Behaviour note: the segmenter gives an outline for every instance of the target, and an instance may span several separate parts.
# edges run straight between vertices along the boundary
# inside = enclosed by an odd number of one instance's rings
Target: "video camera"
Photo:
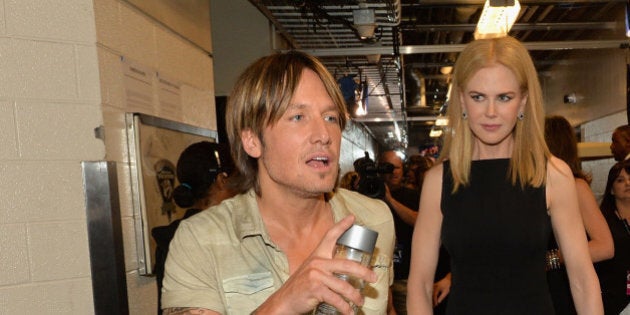
[[[365,151],[365,157],[355,160],[353,164],[355,170],[359,175],[358,192],[366,196],[373,198],[383,199],[385,195],[385,185],[384,181],[379,174],[389,174],[393,173],[394,167],[391,163],[382,163],[377,165],[369,156],[369,152]]]

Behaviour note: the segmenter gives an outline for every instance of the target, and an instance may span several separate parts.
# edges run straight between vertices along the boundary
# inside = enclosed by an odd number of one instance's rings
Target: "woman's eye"
[[[502,102],[508,102],[513,99],[511,98],[513,97],[506,95],[500,95],[499,98]]]
[[[477,101],[482,101],[484,99],[483,95],[479,94],[471,94],[470,96],[472,100],[479,102]]]

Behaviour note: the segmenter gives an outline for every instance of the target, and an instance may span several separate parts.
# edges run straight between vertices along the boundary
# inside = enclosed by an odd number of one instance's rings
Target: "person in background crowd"
[[[612,259],[600,262],[595,265],[602,291],[602,296],[606,315],[616,315],[623,311],[623,315],[630,314],[630,219],[630,161],[626,160],[617,163],[610,169],[604,194],[600,207],[610,229],[614,243],[615,253]]]
[[[167,226],[154,227],[151,232],[156,244],[155,254],[156,258],[154,272],[156,276],[158,291],[158,314],[162,313],[160,308],[162,283],[164,275],[164,266],[169,249],[169,245],[181,221],[210,207],[218,204],[222,201],[233,196],[234,192],[227,183],[228,177],[232,172],[234,165],[228,149],[223,145],[206,141],[190,144],[182,153],[178,160],[176,168],[177,179],[181,185],[174,188],[173,197],[175,202],[180,208],[187,209],[183,217],[172,222]]]
[[[433,159],[419,154],[415,154],[410,156],[405,164],[405,187],[410,189],[417,190],[421,189],[425,173],[434,163]]]
[[[414,226],[417,216],[417,211],[419,204],[419,190],[415,190],[407,188],[403,185],[403,163],[401,158],[392,149],[381,153],[378,160],[379,164],[390,163],[393,167],[392,173],[383,174],[383,178],[385,183],[385,200],[389,205],[393,215],[396,234],[396,244],[394,258],[394,283],[392,289],[393,304],[398,314],[406,314],[407,281],[411,256],[411,243]]]
[[[614,130],[612,134],[612,142],[610,148],[611,151],[615,160],[618,161],[626,160],[630,158],[630,125],[621,125]]]
[[[341,177],[339,183],[339,187],[342,188],[354,191],[357,191],[358,187],[359,179],[359,175],[357,172],[353,171],[348,171]]]
[[[431,314],[434,277],[441,242],[450,254],[452,280],[446,314],[481,314],[540,315],[553,314],[554,310],[546,281],[545,258],[547,243],[553,230],[556,234],[567,268],[578,313],[584,315],[602,314],[603,310],[598,281],[589,255],[586,235],[580,217],[574,178],[567,164],[550,154],[544,139],[544,119],[542,93],[535,67],[527,50],[517,39],[506,37],[476,40],[468,44],[460,54],[454,67],[452,92],[448,109],[449,128],[439,162],[427,172],[414,232],[407,307],[410,314]]]
[[[229,98],[226,115],[227,132],[233,157],[238,169],[233,182],[238,195],[181,223],[171,244],[166,264],[162,305],[166,314],[309,314],[322,302],[328,303],[345,315],[357,309],[364,314],[383,314],[387,311],[390,284],[392,280],[392,257],[394,242],[393,219],[385,203],[345,189],[334,190],[338,179],[341,137],[347,119],[346,106],[335,80],[319,60],[302,52],[290,51],[261,58],[248,67],[238,79]],[[371,266],[366,267],[352,260],[332,259],[337,238],[355,222],[379,233]],[[351,275],[365,282],[364,291],[356,290],[352,284],[339,278],[338,274]]]
[[[583,223],[589,239],[588,245],[591,261],[596,262],[611,258],[614,253],[612,236],[589,185],[591,179],[582,169],[577,147],[577,139],[574,129],[563,116],[548,116],[545,120],[545,141],[553,155],[563,160],[570,167],[574,177],[577,191],[579,209]],[[549,244],[547,255],[547,277],[556,315],[576,314],[576,312],[572,298],[566,271],[563,264],[562,252],[558,248],[556,238],[552,237]]]

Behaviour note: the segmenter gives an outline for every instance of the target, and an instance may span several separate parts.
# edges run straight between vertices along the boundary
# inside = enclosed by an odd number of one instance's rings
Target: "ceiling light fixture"
[[[429,137],[433,138],[437,138],[441,136],[442,136],[443,132],[441,129],[436,129],[438,128],[433,127],[430,131]]]
[[[474,34],[475,39],[493,38],[506,36],[518,17],[520,10],[520,4],[518,0],[486,0],[483,10]]]
[[[438,116],[436,120],[435,121],[435,125],[438,126],[447,126],[449,121],[447,117],[443,116]]]
[[[376,27],[375,18],[375,14],[374,9],[370,9],[365,6],[362,2],[359,9],[353,10],[353,18],[354,26],[358,33],[361,39],[366,39],[374,37],[374,32]]]

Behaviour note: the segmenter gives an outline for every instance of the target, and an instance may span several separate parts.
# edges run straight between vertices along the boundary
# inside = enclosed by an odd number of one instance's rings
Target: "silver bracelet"
[[[558,249],[551,249],[553,250],[548,250],[546,254],[546,270],[555,270],[560,268],[561,267],[561,263]]]

